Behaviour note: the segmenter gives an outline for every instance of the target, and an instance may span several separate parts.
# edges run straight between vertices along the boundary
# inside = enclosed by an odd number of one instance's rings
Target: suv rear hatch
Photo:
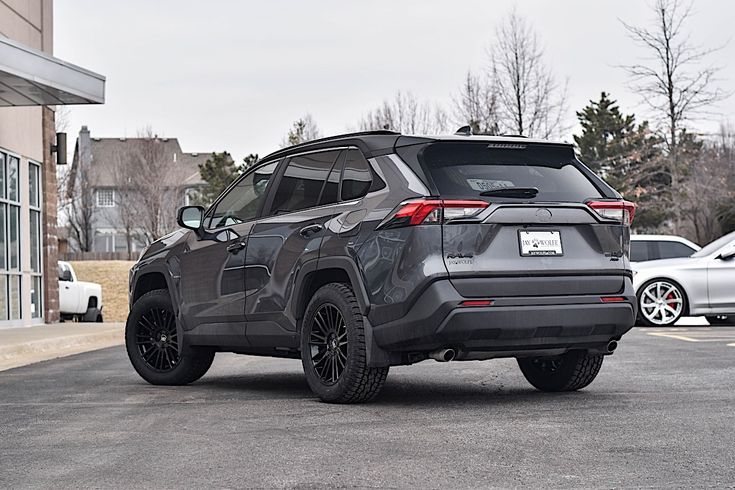
[[[426,214],[423,223],[435,222],[443,227],[443,257],[452,283],[463,296],[488,298],[521,296],[612,295],[622,293],[629,266],[625,257],[629,236],[629,225],[634,208],[578,161],[570,145],[527,143],[509,144],[485,140],[474,142],[441,141],[430,143],[412,151],[435,198],[427,200],[435,209]]]

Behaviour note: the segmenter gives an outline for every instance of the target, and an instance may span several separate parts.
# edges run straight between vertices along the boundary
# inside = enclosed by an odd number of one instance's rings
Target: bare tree
[[[720,48],[706,49],[693,45],[684,27],[692,12],[692,3],[684,4],[678,0],[655,0],[652,6],[656,18],[651,29],[623,23],[631,39],[645,49],[648,54],[645,62],[624,66],[631,79],[631,85],[653,112],[656,120],[660,123],[662,136],[665,141],[668,153],[668,172],[671,176],[671,186],[676,191],[679,187],[688,162],[682,161],[682,132],[685,128],[685,123],[727,95],[714,84],[719,68],[705,64],[708,55]],[[678,200],[674,200],[674,232],[678,232],[682,219]]]
[[[699,243],[708,243],[723,234],[723,223],[731,218],[735,202],[735,189],[732,185],[735,179],[735,135],[723,125],[717,139],[706,143],[691,166],[687,179],[683,183],[684,192],[682,192],[684,222],[683,231]]]
[[[459,126],[469,125],[474,134],[496,135],[500,133],[500,124],[498,110],[498,95],[492,79],[480,76],[468,71],[458,94],[453,98],[455,123]]]
[[[281,143],[281,147],[286,147],[299,144],[316,139],[321,138],[321,133],[313,117],[308,113],[296,120]]]
[[[133,160],[140,157],[133,153],[119,151],[111,157],[115,160],[112,164],[112,178],[115,183],[115,191],[114,195],[115,207],[102,208],[107,211],[107,219],[115,223],[116,227],[124,232],[126,242],[126,251],[129,253],[133,251],[133,241],[146,241],[141,230],[141,208],[143,204],[139,187],[139,179],[135,174],[139,166]]]
[[[431,135],[446,132],[448,126],[447,115],[441,107],[433,106],[427,102],[420,102],[412,93],[398,91],[392,100],[386,100],[378,107],[367,112],[358,122],[359,129],[365,131],[386,129],[408,134],[422,134]]]
[[[566,129],[563,124],[566,110],[566,87],[561,87],[543,59],[543,51],[532,28],[523,18],[514,11],[497,27],[494,43],[489,53],[491,64],[491,76],[497,88],[498,104],[502,125],[501,130],[532,137],[560,137]]]
[[[89,169],[84,165],[79,165],[75,168],[63,174],[59,181],[59,190],[60,208],[66,220],[66,226],[69,231],[69,238],[76,249],[83,252],[92,250],[94,241],[95,207],[95,197],[94,190],[89,184],[88,173]]]

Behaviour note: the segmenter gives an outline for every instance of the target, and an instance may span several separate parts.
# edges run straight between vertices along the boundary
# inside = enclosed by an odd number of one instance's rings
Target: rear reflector
[[[377,228],[393,228],[426,224],[439,224],[446,221],[461,218],[471,218],[490,205],[486,201],[476,200],[452,200],[430,199],[416,199],[401,203],[392,214],[385,218]]]
[[[587,201],[587,205],[592,209],[600,216],[604,218],[617,220],[626,225],[630,225],[634,218],[636,206],[634,203],[627,201]]]
[[[601,301],[604,303],[621,302],[623,302],[627,300],[623,297],[615,296],[611,296],[609,297],[601,297]]]
[[[474,307],[489,306],[493,304],[493,300],[465,300],[460,303],[460,306],[465,307]]]

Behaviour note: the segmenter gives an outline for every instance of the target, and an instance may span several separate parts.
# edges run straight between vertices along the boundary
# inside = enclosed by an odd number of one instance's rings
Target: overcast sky
[[[568,124],[575,123],[574,113],[605,89],[617,98],[624,111],[648,116],[639,98],[626,87],[626,74],[617,65],[635,62],[642,54],[627,37],[619,19],[641,26],[651,21],[651,12],[641,0],[410,1],[239,1],[127,0],[121,3],[95,0],[55,0],[55,56],[107,76],[105,105],[72,107],[69,131],[71,139],[83,123],[89,126],[93,136],[134,136],[139,129],[149,124],[158,134],[178,138],[185,152],[230,151],[238,160],[252,151],[262,156],[277,149],[290,124],[304,113],[311,113],[325,136],[354,129],[361,115],[401,89],[449,107],[467,69],[484,70],[495,26],[514,6],[535,28],[544,47],[546,59],[561,81],[568,79]],[[694,42],[708,47],[729,43],[711,59],[722,68],[720,85],[730,92],[735,85],[735,40],[731,40],[735,18],[735,1],[697,0],[689,29]],[[723,119],[735,123],[735,96],[718,105],[719,114],[696,125],[707,131],[714,131]]]

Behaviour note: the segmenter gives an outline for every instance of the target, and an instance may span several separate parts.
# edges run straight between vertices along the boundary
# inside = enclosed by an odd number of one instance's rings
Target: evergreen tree
[[[607,93],[602,92],[599,101],[590,101],[589,105],[576,113],[582,128],[582,135],[573,137],[579,150],[582,160],[594,171],[599,173],[606,162],[619,156],[627,151],[625,147],[628,141],[628,136],[635,131],[634,115],[622,115],[616,101],[609,98]]]
[[[654,134],[647,121],[637,124],[633,114],[627,115],[622,113],[615,100],[611,99],[607,93],[602,92],[599,101],[592,101],[577,114],[583,133],[574,137],[581,159],[626,198],[639,204],[634,225],[636,229],[653,231],[660,230],[670,214],[670,203],[672,199],[671,178],[664,164],[663,140]]]
[[[207,206],[212,203],[217,196],[241,174],[242,168],[236,164],[229,153],[225,151],[220,153],[212,153],[211,157],[203,164],[199,164],[199,170],[202,178],[206,183],[197,193],[193,201],[200,205]]]
[[[243,158],[243,165],[242,170],[243,172],[248,169],[259,161],[259,157],[258,154],[250,154]]]

